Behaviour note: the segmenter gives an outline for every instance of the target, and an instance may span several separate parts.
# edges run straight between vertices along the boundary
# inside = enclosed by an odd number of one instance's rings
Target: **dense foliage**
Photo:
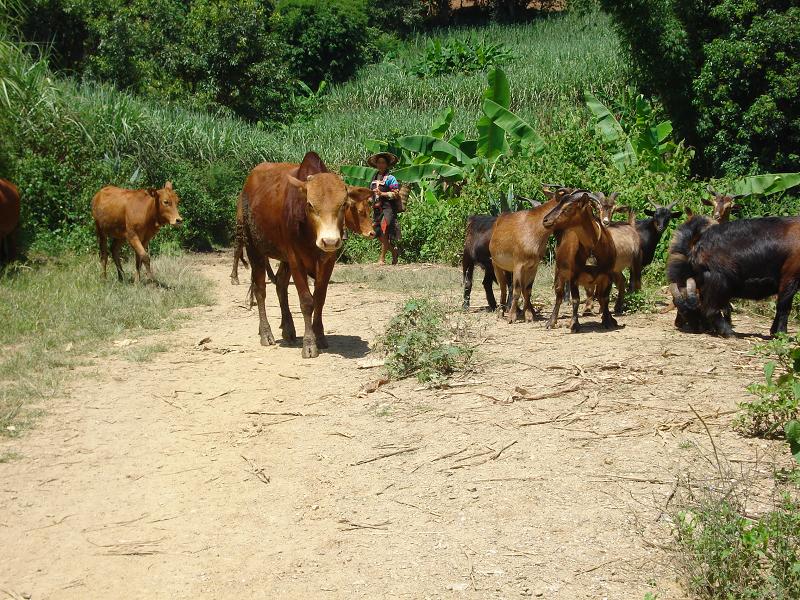
[[[797,171],[800,167],[800,97],[796,92],[800,83],[800,9],[793,0],[754,0],[748,3],[737,0],[601,0],[601,4],[612,14],[625,41],[629,46],[638,77],[648,92],[659,95],[683,136],[699,149],[700,167],[720,173],[737,174],[770,171]]]

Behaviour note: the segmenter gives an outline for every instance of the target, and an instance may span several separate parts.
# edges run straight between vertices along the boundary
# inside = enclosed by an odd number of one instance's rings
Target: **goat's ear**
[[[301,181],[291,175],[287,175],[288,180],[290,184],[301,192],[305,192],[307,188],[306,182]]]
[[[708,206],[714,206],[715,204],[713,201],[707,198],[702,198],[701,201],[703,205]]]
[[[554,199],[556,194],[556,190],[552,188],[545,186],[542,187],[542,192],[548,199],[549,200]]]
[[[644,214],[651,217],[655,214],[653,210],[647,209],[643,210]]]
[[[730,209],[731,213],[735,214],[739,214],[740,213],[742,209],[742,205],[733,203],[735,204],[732,204]]]
[[[694,216],[694,211],[690,208],[687,207],[685,210],[685,213],[687,217],[688,218],[686,219],[691,218]]]
[[[676,219],[680,217],[683,213],[680,211],[673,211],[675,212],[671,212],[670,215],[672,219]]]

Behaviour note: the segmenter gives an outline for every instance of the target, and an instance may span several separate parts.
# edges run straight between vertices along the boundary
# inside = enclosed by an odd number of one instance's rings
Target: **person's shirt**
[[[400,189],[400,185],[394,175],[390,174],[386,174],[382,179],[377,174],[373,182],[382,187],[381,191],[385,191],[394,192]]]

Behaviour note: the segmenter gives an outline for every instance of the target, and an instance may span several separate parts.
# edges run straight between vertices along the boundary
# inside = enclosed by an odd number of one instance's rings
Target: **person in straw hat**
[[[397,180],[389,171],[398,161],[398,157],[389,152],[381,152],[368,157],[367,164],[377,170],[369,186],[373,191],[374,226],[376,235],[381,241],[381,252],[378,264],[385,264],[385,257],[387,250],[391,247],[392,257],[392,264],[397,264],[399,252],[397,245],[400,235],[397,217],[399,210],[399,195],[400,185]]]

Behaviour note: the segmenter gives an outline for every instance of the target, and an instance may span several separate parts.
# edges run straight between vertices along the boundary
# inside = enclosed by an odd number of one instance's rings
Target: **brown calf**
[[[20,210],[20,199],[18,188],[10,182],[0,178],[0,264],[13,261],[16,256],[16,231],[19,224]]]
[[[266,315],[266,262],[270,258],[282,261],[276,275],[276,287],[282,315],[281,326],[283,339],[290,342],[297,338],[288,302],[288,284],[291,275],[297,289],[305,324],[302,356],[309,359],[318,356],[320,348],[327,348],[322,316],[328,285],[336,260],[336,251],[341,247],[345,215],[350,204],[362,197],[360,189],[347,186],[339,176],[329,172],[317,154],[309,151],[300,164],[286,163],[263,163],[254,168],[246,180],[242,194],[243,229],[245,244],[251,265],[251,291],[259,307],[259,333],[262,346],[276,343]],[[308,277],[315,279],[313,295],[309,287]]]
[[[150,241],[163,225],[179,225],[183,222],[178,210],[179,199],[171,182],[167,181],[162,189],[153,188],[132,190],[109,186],[102,188],[92,199],[92,214],[94,218],[104,279],[107,273],[108,247],[107,239],[111,238],[111,252],[117,271],[119,281],[123,281],[123,272],[120,257],[120,249],[126,240],[135,251],[136,261],[135,281],[139,282],[141,265],[145,265],[149,277],[153,279],[148,250]]]
[[[555,326],[566,288],[569,284],[573,312],[570,330],[575,333],[581,328],[578,319],[579,299],[579,286],[595,290],[600,303],[603,327],[609,328],[617,325],[608,308],[611,285],[611,278],[616,260],[616,253],[614,243],[608,230],[594,214],[593,207],[599,207],[599,199],[584,190],[578,190],[565,197],[544,217],[543,225],[554,231],[562,231],[556,254],[556,269],[554,286],[556,299],[552,314],[547,324],[548,329]],[[591,255],[595,258],[594,265],[586,265]]]
[[[495,276],[501,291],[501,304],[508,309],[508,322],[512,323],[517,319],[519,298],[524,295],[524,319],[531,322],[535,313],[530,300],[530,294],[540,261],[546,250],[549,237],[552,231],[543,225],[543,217],[563,199],[572,192],[572,188],[549,186],[545,185],[542,190],[549,200],[545,203],[533,209],[501,214],[495,222],[489,244],[489,251],[493,265]],[[508,272],[513,275],[512,286],[513,292],[509,302],[506,277]]]

